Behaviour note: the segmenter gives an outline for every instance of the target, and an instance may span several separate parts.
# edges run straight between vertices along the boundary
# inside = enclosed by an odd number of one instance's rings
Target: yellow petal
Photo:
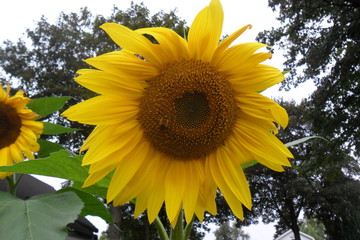
[[[184,162],[180,161],[173,160],[170,165],[167,174],[165,183],[165,198],[166,210],[169,221],[172,222],[176,221],[176,217],[180,209],[182,201],[185,188],[185,174],[184,169],[185,171]]]
[[[137,172],[143,163],[149,151],[149,143],[142,141],[134,148],[136,149],[132,151],[121,160],[113,176],[109,185],[107,196],[107,201],[112,201],[123,189],[129,182]],[[119,196],[117,202],[122,204],[128,201],[132,199],[123,199],[124,196]],[[114,203],[118,206],[119,204]]]
[[[189,49],[193,59],[202,60],[206,62],[210,62],[213,54],[218,44],[222,31],[223,20],[224,16],[223,11],[221,4],[219,0],[212,0],[209,6],[204,8],[196,17],[193,22],[190,28],[188,36]]]
[[[217,66],[219,60],[220,60],[224,53],[229,47],[233,41],[237,39],[240,35],[248,29],[251,29],[252,26],[251,25],[247,25],[236,31],[222,41],[216,49],[211,62],[214,66]]]
[[[13,162],[11,158],[11,155],[9,151],[9,148],[4,148],[0,149],[0,166],[9,166],[13,164]]]
[[[159,27],[153,28],[142,28],[135,31],[144,34],[148,34],[153,36],[158,42],[160,46],[159,50],[163,51],[161,55],[165,56],[169,63],[180,61],[183,59],[189,59],[189,52],[188,45],[185,39],[181,37],[175,32],[171,29]]]
[[[17,143],[15,141],[15,143],[10,145],[9,147],[10,155],[11,153],[11,158],[13,162],[20,162],[24,160],[24,158],[21,150]]]
[[[241,110],[252,116],[270,121],[276,122],[284,128],[288,125],[288,115],[285,109],[278,104],[272,100],[258,93],[254,92],[240,92],[236,98],[238,101],[239,106]]]
[[[186,187],[184,193],[184,197],[183,201],[185,217],[187,223],[189,223],[192,219],[194,215],[195,210],[199,191],[200,183],[199,175],[201,174],[201,167],[197,165],[201,164],[200,163],[199,160],[194,160],[190,161],[186,161],[185,163],[186,167],[185,174]]]
[[[158,155],[153,149],[149,147],[148,152],[145,157],[145,163],[142,164],[123,190],[119,192],[117,196],[114,200],[114,205],[120,205],[124,204],[131,199],[132,199],[139,195],[148,188],[149,184],[149,180],[152,176],[154,170],[159,163],[158,159]],[[144,212],[146,206],[146,202],[144,202],[145,206],[142,206]],[[136,159],[135,156],[131,158]]]
[[[228,76],[237,75],[241,73],[247,68],[250,66],[254,66],[260,63],[260,61],[253,61],[256,59],[252,59],[255,54],[253,53],[259,49],[267,45],[257,42],[249,43],[238,44],[228,49],[219,60],[215,66],[217,67],[218,71],[223,72]]]
[[[89,124],[94,125],[106,125],[119,124],[122,122],[132,119],[136,119],[139,112],[139,103],[135,101],[131,100],[127,100],[120,97],[116,98],[107,96],[97,96],[75,105],[66,110],[66,111],[61,114],[66,117],[70,120],[75,120],[81,123]]]
[[[143,80],[148,79],[159,74],[159,69],[149,62],[144,60],[137,56],[133,54],[123,50],[108,53],[95,57],[84,60],[87,63],[98,69],[117,75],[119,81],[130,81],[131,84],[133,80]],[[77,73],[82,74],[82,71]]]
[[[140,55],[156,66],[164,66],[165,62],[158,53],[156,44],[152,44],[151,41],[142,35],[126,27],[119,24],[113,23],[104,23],[101,27],[111,38],[114,42],[124,49]]]
[[[242,205],[238,198],[236,197],[223,178],[222,174],[220,173],[219,168],[217,161],[217,156],[212,156],[214,157],[210,158],[209,164],[211,172],[212,175],[214,179],[225,199],[235,216],[239,218],[239,219],[243,219],[243,214]]]
[[[247,71],[241,74],[239,73],[228,77],[229,82],[231,83],[233,87],[237,92],[252,91],[262,91],[284,80],[283,74],[276,68],[269,66],[260,64],[252,68],[243,71]]]
[[[228,148],[220,147],[217,151],[217,162],[219,169],[222,174],[223,178],[228,186],[232,191],[235,196],[249,209],[251,208],[251,196],[249,186],[244,174],[243,170],[240,165],[235,164],[229,159],[236,156],[226,150]]]
[[[130,122],[121,124],[121,127],[117,127],[112,126],[105,129],[94,139],[91,146],[84,157],[82,163],[84,165],[86,165],[101,161],[109,161],[110,157],[110,154],[114,154],[117,158],[112,158],[117,161],[121,161],[123,157],[133,150],[142,139],[143,137],[143,133],[140,129],[140,127],[136,121],[128,121]]]
[[[90,90],[100,94],[108,95],[116,97],[124,97],[126,96],[131,99],[142,97],[141,96],[144,89],[147,85],[144,80],[138,79],[131,79],[128,74],[123,73],[118,75],[93,69],[89,71],[78,71],[81,75],[74,79],[81,85],[89,89]]]
[[[117,163],[113,162],[108,163],[105,167],[102,161],[99,165],[99,163],[95,163],[90,166],[90,170],[93,169],[98,169],[96,168],[100,166],[102,167],[101,171],[97,171],[89,174],[82,187],[85,188],[90,186],[98,182],[102,179],[108,174],[116,168]]]
[[[158,166],[156,171],[154,171],[152,178],[151,187],[149,188],[148,195],[147,209],[148,217],[149,222],[152,223],[158,214],[161,207],[162,207],[165,197],[165,183],[168,170],[170,166],[170,162],[168,158],[164,156],[163,155],[160,159],[160,163]]]
[[[134,218],[136,218],[142,214],[145,210],[147,206],[148,198],[148,192],[146,188],[141,192],[140,192],[138,196],[136,198],[136,203],[134,213]]]
[[[292,155],[285,145],[272,134],[269,132],[265,132],[257,128],[251,123],[242,121],[235,124],[234,128],[234,132],[235,138],[238,144],[242,146],[249,151],[256,157],[258,156],[278,165],[290,166],[288,159],[292,157]]]
[[[23,152],[28,159],[33,159],[35,158],[33,154],[30,149],[31,147],[24,137],[21,135],[17,138],[16,142]],[[38,144],[37,143],[33,146],[36,148],[38,148]]]

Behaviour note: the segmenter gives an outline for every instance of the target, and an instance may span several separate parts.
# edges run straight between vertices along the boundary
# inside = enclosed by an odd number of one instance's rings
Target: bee
[[[161,131],[164,131],[168,129],[169,123],[169,118],[168,120],[167,115],[166,115],[162,117],[159,122],[159,127]]]

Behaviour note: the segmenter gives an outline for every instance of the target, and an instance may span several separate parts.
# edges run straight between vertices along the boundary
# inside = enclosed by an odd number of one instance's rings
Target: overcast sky
[[[79,13],[81,7],[87,7],[93,15],[100,14],[105,16],[109,16],[114,5],[120,9],[125,10],[130,7],[130,0],[100,0],[96,1],[86,0],[4,0],[0,5],[0,43],[7,39],[14,41],[20,38],[24,38],[24,33],[26,28],[33,28],[42,15],[46,17],[50,23],[55,23],[61,11],[67,13],[74,12]],[[267,7],[267,0],[254,0],[250,1],[242,0],[221,0],[225,14],[223,34],[230,34],[236,30],[247,24],[252,24],[253,28],[244,33],[240,38],[239,42],[253,42],[258,32],[278,26],[276,19],[276,13]],[[190,26],[196,14],[204,7],[209,4],[210,0],[132,0],[136,3],[144,2],[145,6],[147,6],[153,14],[161,10],[168,11],[177,8],[177,15],[186,20],[188,26]],[[307,96],[315,88],[310,84],[305,84],[291,92],[277,92],[278,86],[274,87],[269,91],[263,93],[270,97],[277,97],[282,96],[286,99],[294,98],[298,101]],[[274,228],[271,226],[260,226],[253,226],[244,230],[251,234],[251,240],[273,240]],[[281,52],[276,51],[274,56],[267,64],[275,66],[282,70],[282,64],[283,60]],[[214,236],[209,236],[205,239],[214,239]]]

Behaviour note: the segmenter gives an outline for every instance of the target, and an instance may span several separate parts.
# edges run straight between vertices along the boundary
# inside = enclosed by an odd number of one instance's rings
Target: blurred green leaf
[[[73,222],[78,216],[83,206],[83,204],[79,197],[73,192],[66,192],[58,194],[50,194],[38,195],[25,201],[17,198],[5,192],[0,192],[0,224],[1,228],[0,235],[0,239],[17,239],[40,240],[46,240],[50,239],[55,240],[64,240],[67,236],[66,225]]]
[[[54,135],[66,133],[71,133],[76,131],[80,129],[76,129],[65,127],[61,125],[51,123],[47,122],[43,122],[44,124],[44,129],[42,133],[42,134],[47,135]]]
[[[87,177],[88,173],[87,174],[88,169],[81,166],[81,161],[66,150],[62,150],[54,153],[51,153],[49,157],[26,161],[17,163],[11,166],[0,166],[0,171],[9,172],[15,172],[27,174],[35,174],[55,177],[78,181],[82,182]]]
[[[82,189],[81,187],[86,179],[88,175],[89,166],[81,166],[82,155],[72,155],[69,151],[65,150],[61,150],[57,152],[51,153],[49,157],[26,161],[17,163],[11,166],[0,166],[0,171],[7,172],[13,172],[27,174],[34,174],[55,177],[72,180],[74,183],[73,187],[80,189],[91,194],[95,195],[99,197],[106,198],[107,189],[111,179],[112,173],[108,174],[106,177],[95,184],[87,188]]]
[[[309,136],[311,137],[306,137],[293,141],[286,143],[285,146],[289,147],[300,144],[301,143],[308,141],[308,140],[316,138],[321,139],[327,141],[326,139],[320,136]]]
[[[106,199],[107,195],[108,186],[109,186],[113,173],[114,172],[110,173],[101,180],[95,184],[85,188],[82,187],[84,182],[82,181],[73,181],[72,187],[83,191],[96,196]]]
[[[63,107],[67,100],[68,100],[72,97],[48,97],[46,98],[42,98],[34,99],[26,106],[30,109],[36,113],[41,116],[38,118],[43,118],[49,115],[50,114],[55,112],[59,110]]]
[[[291,70],[286,70],[288,71],[283,71],[282,74],[285,75],[286,75],[286,74],[291,72]]]
[[[40,146],[40,149],[38,153],[38,157],[41,158],[49,157],[50,153],[55,152],[62,150],[66,149],[65,148],[59,144],[55,143],[45,140],[39,139],[38,142]]]
[[[245,169],[254,165],[258,163],[258,162],[254,160],[254,161],[249,162],[242,164],[241,165],[242,169]]]
[[[107,222],[113,223],[112,217],[111,216],[104,204],[104,203],[97,198],[90,194],[81,190],[72,187],[68,187],[60,190],[56,193],[70,192],[69,191],[76,193],[81,200],[83,201],[84,205],[83,209],[81,211],[80,216],[84,217],[88,215],[98,216],[100,217]]]

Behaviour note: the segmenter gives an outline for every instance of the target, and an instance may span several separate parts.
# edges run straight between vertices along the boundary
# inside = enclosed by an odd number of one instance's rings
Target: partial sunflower
[[[83,160],[83,165],[90,165],[89,176],[84,184],[84,188],[95,183],[115,169],[107,194],[107,201],[119,206],[136,197],[135,215],[137,216],[147,209],[148,216],[150,223],[154,220],[164,202],[169,220],[174,227],[180,210],[184,209],[186,221],[190,222],[194,214],[202,221],[205,210],[216,215],[215,195],[218,187],[237,218],[243,219],[242,204],[251,209],[251,197],[247,181],[240,165],[254,160],[276,171],[283,171],[282,166],[290,166],[288,159],[293,156],[284,145],[276,138],[277,126],[287,127],[288,119],[286,111],[276,103],[258,93],[273,85],[282,81],[284,77],[278,69],[260,63],[271,57],[271,53],[254,53],[266,45],[259,43],[247,43],[230,46],[250,25],[243,27],[219,43],[222,30],[223,16],[222,6],[218,0],[212,0],[209,6],[203,9],[196,17],[188,33],[187,41],[170,29],[162,28],[145,28],[134,31],[115,23],[106,23],[100,27],[123,49],[85,60],[96,69],[82,69],[75,81],[100,95],[75,105],[62,114],[71,120],[97,126],[85,142],[81,150],[88,150]],[[144,34],[153,36],[157,43],[152,43]]]
[[[29,159],[34,159],[33,152],[39,151],[39,144],[36,142],[43,130],[43,126],[42,122],[35,121],[33,120],[39,116],[29,109],[25,108],[26,106],[31,100],[24,96],[24,92],[18,91],[14,96],[10,97],[10,87],[8,86],[6,92],[0,83],[0,166],[7,165],[12,165],[17,162],[20,162],[24,160],[24,156]],[[0,180],[8,176],[12,175],[12,173],[0,172]]]

